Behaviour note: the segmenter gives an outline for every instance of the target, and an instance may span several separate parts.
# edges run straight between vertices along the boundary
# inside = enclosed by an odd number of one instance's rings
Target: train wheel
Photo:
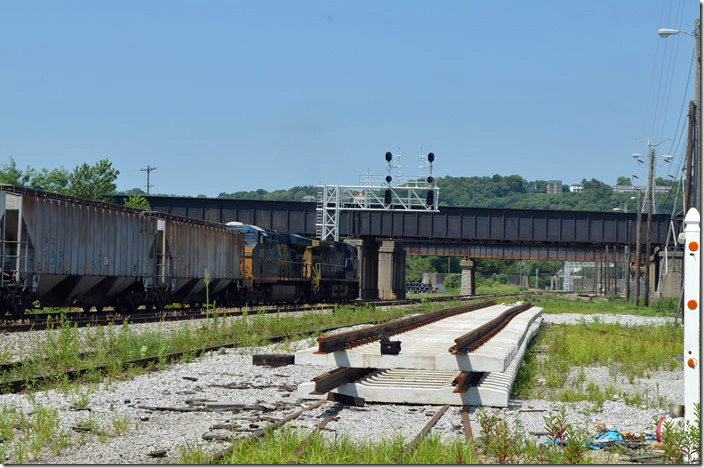
[[[98,313],[102,313],[103,311],[103,306],[96,306],[96,312]]]
[[[83,306],[82,309],[85,314],[88,314],[90,312],[91,308],[91,306]]]

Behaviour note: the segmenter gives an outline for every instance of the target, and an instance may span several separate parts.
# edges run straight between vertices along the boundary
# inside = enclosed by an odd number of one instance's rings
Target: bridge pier
[[[475,277],[476,267],[473,259],[465,258],[460,261],[461,273],[461,278],[460,295],[470,295],[472,296],[476,294],[476,286]]]
[[[681,251],[675,252],[669,252],[667,261],[668,265],[667,274],[663,274],[661,282],[660,279],[660,271],[665,269],[665,250],[660,250],[655,254],[655,258],[650,267],[651,269],[651,291],[654,291],[655,298],[679,298],[681,293],[683,277],[683,254]]]
[[[378,281],[379,251],[379,244],[371,237],[364,237],[359,239],[349,239],[345,241],[358,249],[359,273],[359,298],[364,300],[379,299]]]
[[[399,241],[389,240],[383,240],[381,246],[378,251],[378,294],[380,299],[388,300],[405,299],[405,260],[406,256],[405,251]]]

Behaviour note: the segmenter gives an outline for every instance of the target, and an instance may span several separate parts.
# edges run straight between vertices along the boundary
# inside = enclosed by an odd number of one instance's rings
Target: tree
[[[146,198],[140,195],[132,195],[125,201],[124,205],[128,207],[145,210],[151,210],[150,204]]]
[[[17,168],[16,162],[12,156],[9,157],[9,162],[4,164],[0,164],[0,183],[14,185],[25,186],[30,182],[32,171],[29,165],[24,172]]]
[[[619,186],[632,186],[632,182],[630,178],[625,176],[621,176],[617,178],[616,185]]]
[[[68,191],[70,195],[93,200],[111,202],[117,187],[115,181],[119,174],[119,170],[113,168],[111,163],[106,159],[102,159],[92,166],[85,163],[75,168],[69,176]]]
[[[69,182],[69,172],[62,167],[49,170],[45,168],[38,170],[30,169],[31,177],[28,186],[34,189],[57,193],[66,194]]]

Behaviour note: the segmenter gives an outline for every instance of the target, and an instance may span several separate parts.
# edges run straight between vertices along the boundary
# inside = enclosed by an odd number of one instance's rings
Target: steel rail
[[[337,407],[332,409],[331,413],[310,432],[310,433],[299,445],[288,464],[297,464],[303,456],[306,449],[310,444],[315,436],[331,422],[339,413],[344,407],[342,404]]]
[[[195,309],[189,308],[163,309],[160,313],[143,313],[139,311],[127,314],[120,314],[114,311],[94,312],[68,312],[27,314],[21,319],[5,318],[4,323],[0,323],[0,331],[9,333],[29,331],[39,331],[48,329],[61,323],[61,317],[70,321],[72,325],[79,327],[106,325],[126,320],[130,323],[150,323],[162,321],[174,321],[203,319],[214,315],[204,312],[202,308]],[[227,308],[217,307],[217,314],[221,316],[239,316],[246,312],[251,314],[258,313],[274,313],[297,312],[325,309],[340,305],[348,305],[352,307],[370,306],[375,307],[418,304],[424,301],[429,302],[442,302],[472,300],[490,298],[541,295],[541,291],[478,295],[472,296],[443,296],[427,298],[417,298],[387,301],[383,300],[355,301],[348,301],[328,303],[304,304],[288,304]],[[4,320],[0,316],[0,322]]]
[[[350,382],[352,382],[376,369],[369,368],[346,368],[342,367],[325,373],[313,378],[313,382],[315,383],[315,390],[310,394],[320,395],[324,394],[339,387],[340,386]]]
[[[318,338],[318,354],[324,354],[341,350],[348,349],[378,340],[378,335],[383,333],[390,336],[405,332],[412,329],[427,325],[442,319],[497,304],[494,301],[471,304],[444,309],[398,320],[393,322],[373,326],[362,329]]]
[[[91,372],[103,374],[108,370],[109,365],[102,365],[87,368],[71,369],[53,376],[40,375],[24,378],[4,381],[0,380],[0,394],[15,393],[26,390],[33,385],[56,381],[63,377],[70,381],[74,380],[81,376]],[[178,360],[188,354],[198,357],[208,352],[243,346],[241,342],[232,342],[181,352],[172,353],[159,356],[152,356],[124,362],[121,369],[125,370],[134,366],[144,367],[161,362],[166,363]],[[291,335],[281,335],[266,337],[266,341],[273,343],[284,341],[292,336],[305,336],[322,332],[319,330],[304,330]],[[362,322],[335,326],[322,330],[323,333],[355,325],[366,324],[371,322]],[[17,362],[3,364],[5,372],[22,365],[25,361],[15,361]]]
[[[438,420],[442,417],[449,407],[450,405],[446,404],[438,410],[438,411],[425,426],[409,445],[405,449],[401,455],[396,459],[396,464],[400,464],[410,453],[412,453],[433,427],[434,427]]]
[[[455,390],[453,390],[453,393],[466,393],[469,388],[477,385],[484,375],[484,372],[477,372],[463,371],[458,374],[458,376],[453,380],[452,384],[456,386]]]
[[[502,329],[517,315],[533,307],[529,302],[521,305],[513,307],[505,311],[498,316],[473,330],[459,337],[454,340],[455,344],[448,349],[449,352],[456,354],[474,351]]]
[[[277,429],[287,422],[297,418],[305,412],[309,411],[321,406],[326,403],[328,403],[328,400],[321,400],[288,415],[264,428],[258,430],[250,436],[239,440],[237,443],[242,443],[242,442],[261,438],[269,431]],[[214,453],[210,456],[210,462],[213,463],[223,459],[226,456],[234,450],[234,445],[230,445],[229,447]]]
[[[460,411],[465,434],[465,438],[467,442],[473,441],[473,435],[469,418],[469,414],[470,406],[468,405],[463,405]]]

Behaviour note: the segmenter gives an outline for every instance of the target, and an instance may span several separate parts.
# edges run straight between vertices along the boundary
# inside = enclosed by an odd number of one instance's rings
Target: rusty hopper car
[[[148,279],[145,285],[148,291],[146,300],[147,310],[153,307],[160,308],[163,304],[175,302],[195,305],[214,300],[218,305],[231,306],[245,303],[242,276],[244,249],[244,235],[229,230],[219,224],[178,217],[157,212],[148,212],[144,215],[157,221],[157,236],[155,247],[150,253],[150,264],[154,266],[153,276]]]
[[[151,213],[120,206],[5,185],[0,188],[0,312],[20,315],[37,301],[42,306],[65,306],[102,309],[106,305],[118,311],[133,312],[143,304],[149,309],[175,302],[203,303],[207,295],[221,303],[241,303],[241,263],[243,255],[243,236],[229,231],[221,225],[169,215]]]
[[[148,274],[148,253],[157,230],[156,220],[142,216],[140,211],[121,206],[89,201],[2,184],[0,188],[0,268],[0,311],[21,315],[37,299],[44,306],[102,306],[119,303],[129,303],[139,287],[139,281]]]

